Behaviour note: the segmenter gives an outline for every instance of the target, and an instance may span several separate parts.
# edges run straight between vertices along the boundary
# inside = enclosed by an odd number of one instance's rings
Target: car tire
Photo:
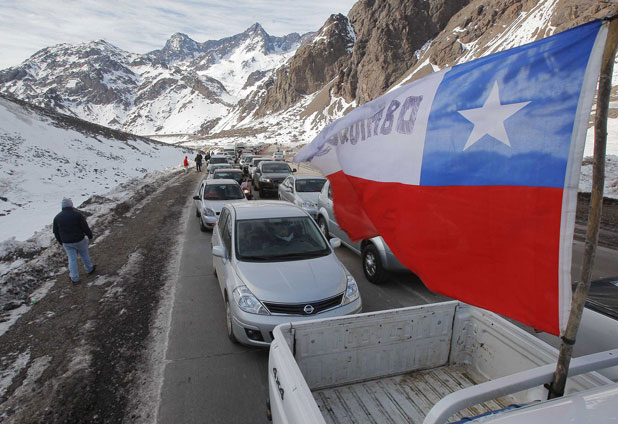
[[[199,220],[200,222],[200,229],[202,232],[206,232],[208,229],[204,224],[202,219],[201,216]]]
[[[327,239],[329,239],[329,234],[328,227],[325,220],[322,216],[319,216],[318,219],[318,225],[320,229],[326,238]]]
[[[228,299],[227,300],[227,296],[225,300],[226,321],[226,325],[228,337],[232,343],[237,344],[239,343],[234,334],[232,320],[231,311]]]
[[[387,280],[388,274],[381,262],[380,256],[376,248],[373,244],[368,244],[362,251],[362,265],[364,274],[368,281],[374,284],[382,284]]]

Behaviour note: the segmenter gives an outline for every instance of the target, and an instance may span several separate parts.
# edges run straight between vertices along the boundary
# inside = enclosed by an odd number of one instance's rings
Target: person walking
[[[93,236],[84,216],[78,211],[73,208],[72,200],[68,198],[64,198],[61,203],[62,211],[56,215],[53,221],[53,232],[56,239],[64,248],[67,254],[69,263],[69,272],[70,280],[75,284],[80,283],[78,264],[78,254],[88,275],[95,273],[96,265],[92,264],[88,249],[89,240],[92,240]]]
[[[197,172],[199,172],[201,171],[202,163],[202,156],[200,152],[198,152],[195,158],[195,160]]]
[[[185,156],[183,164],[184,166],[185,173],[188,172],[188,158],[189,157]]]

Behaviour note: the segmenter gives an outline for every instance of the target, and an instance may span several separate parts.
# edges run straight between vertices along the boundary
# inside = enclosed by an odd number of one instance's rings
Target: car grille
[[[311,315],[315,315],[338,306],[342,303],[343,293],[333,297],[313,302],[297,303],[280,303],[264,302],[264,306],[273,314],[296,315],[300,315],[304,316]],[[304,310],[306,306],[310,306],[314,309],[308,313]]]

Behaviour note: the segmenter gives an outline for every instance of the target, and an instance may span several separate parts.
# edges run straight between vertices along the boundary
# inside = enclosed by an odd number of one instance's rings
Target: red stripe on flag
[[[438,187],[376,182],[348,176],[339,172],[328,176],[332,186],[336,218],[343,229],[356,240],[380,234],[400,261],[419,276],[426,286],[434,291],[507,316],[546,332],[558,335],[558,293],[560,222],[563,190],[554,188],[503,186],[458,186]]]

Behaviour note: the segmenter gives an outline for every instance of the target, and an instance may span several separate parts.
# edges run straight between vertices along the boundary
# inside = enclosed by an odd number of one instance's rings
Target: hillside
[[[34,232],[51,224],[54,215],[59,211],[61,198],[71,196],[76,206],[94,196],[101,196],[133,178],[142,177],[151,172],[180,166],[185,155],[191,155],[191,150],[166,144],[103,127],[72,117],[56,113],[0,95],[0,192],[0,242],[9,239],[24,240],[32,236]]]

